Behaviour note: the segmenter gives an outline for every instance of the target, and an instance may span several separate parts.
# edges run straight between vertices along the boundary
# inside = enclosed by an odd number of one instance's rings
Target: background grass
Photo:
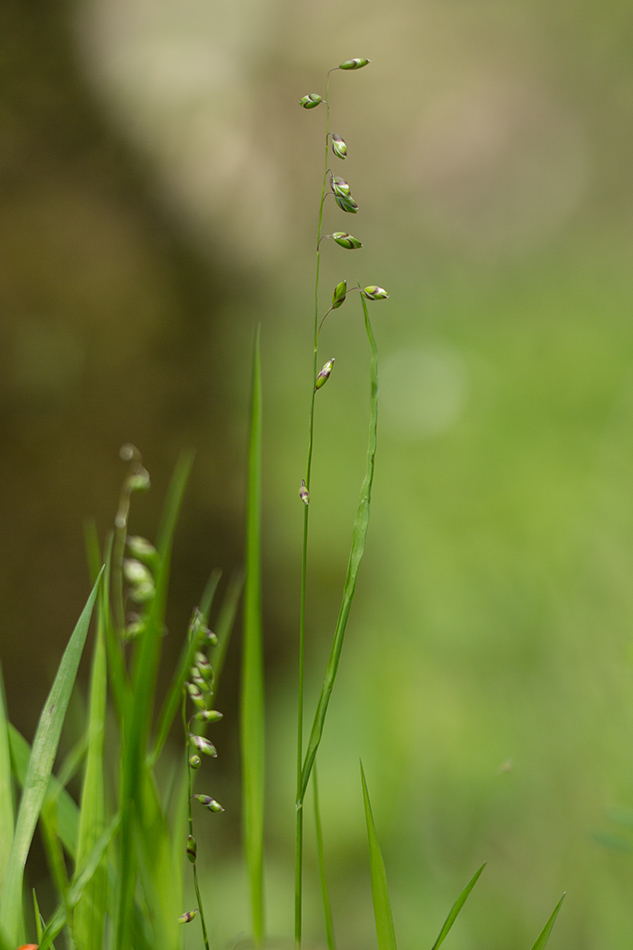
[[[11,266],[5,269],[7,370],[3,377],[3,487],[14,503],[3,510],[3,663],[12,714],[32,733],[59,655],[85,596],[80,520],[93,511],[102,530],[110,524],[120,477],[115,451],[128,438],[142,446],[157,487],[135,510],[139,533],[154,523],[175,458],[184,442],[200,448],[174,564],[173,629],[183,629],[211,565],[238,559],[249,360],[253,323],[262,319],[266,421],[265,492],[266,596],[272,767],[281,781],[269,790],[269,916],[271,932],[286,932],[288,872],[281,855],[292,832],[293,765],[284,730],[293,714],[295,603],[300,528],[296,493],[303,463],[305,408],[296,397],[309,373],[310,278],[315,147],[296,101],[342,55],[368,55],[375,62],[338,93],[363,213],[364,268],[393,295],[374,325],[382,356],[380,441],[370,536],[340,672],[340,701],[333,700],[319,775],[327,855],[337,843],[331,885],[342,946],[363,946],[373,937],[357,759],[362,754],[388,871],[401,946],[434,941],[455,895],[484,859],[488,867],[451,935],[464,947],[530,946],[561,891],[569,891],[550,945],[565,948],[630,947],[632,856],[599,845],[593,832],[619,830],[607,817],[612,803],[631,804],[632,417],[630,44],[627,6],[556,3],[372,5],[370,11],[347,1],[337,7],[337,36],[325,11],[270,3],[216,8],[207,22],[198,7],[153,19],[137,5],[84,4],[73,27],[73,61],[91,107],[111,133],[108,147],[79,145],[84,113],[44,96],[47,132],[29,138],[38,90],[62,79],[46,69],[55,33],[38,26],[18,32],[21,11],[7,25],[18,89],[30,108],[11,106],[10,186],[3,193]],[[336,610],[364,450],[364,378],[357,357],[358,329],[344,309],[322,339],[338,360],[318,424],[321,509],[313,521],[312,601],[317,611],[309,664],[314,697],[327,659],[325,630]],[[227,813],[206,861],[219,933],[231,936],[246,903],[232,850],[238,817]],[[218,800],[236,799],[229,712],[223,698]],[[106,161],[129,148],[143,184],[122,186]],[[551,219],[570,182],[578,182],[575,203]],[[228,294],[200,275],[227,273]],[[42,657],[42,617],[54,651]],[[18,50],[36,50],[29,73]],[[33,156],[55,162],[45,175]]]

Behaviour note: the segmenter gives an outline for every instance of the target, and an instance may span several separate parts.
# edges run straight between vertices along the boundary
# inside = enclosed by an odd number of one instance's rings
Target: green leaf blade
[[[104,758],[107,687],[107,673],[103,601],[99,606],[99,622],[91,675],[89,713],[87,730],[88,748],[82,791],[75,876],[84,867],[106,825]],[[105,864],[101,862],[83,893],[73,915],[74,934],[77,944],[85,950],[101,950],[103,942],[103,926],[105,918],[107,894],[107,872]],[[101,600],[106,599],[104,589]]]
[[[59,837],[67,853],[74,859],[76,855],[79,819],[79,811],[78,807],[70,795],[53,774],[49,783],[44,805],[49,801],[54,802],[56,811],[55,820]],[[9,733],[13,770],[19,785],[23,787],[25,782],[31,750],[27,741],[14,726],[10,724]]]
[[[13,839],[15,819],[13,793],[11,778],[12,774],[9,733],[9,726],[2,673],[0,667],[0,894],[4,886],[6,869]]]
[[[192,455],[184,455],[179,461],[171,481],[164,509],[157,545],[160,565],[155,578],[155,592],[143,636],[139,638],[133,660],[131,701],[125,704],[124,728],[126,741],[122,764],[121,787],[122,791],[120,845],[121,862],[116,880],[114,939],[116,946],[127,947],[133,944],[132,933],[135,889],[138,866],[138,853],[136,847],[136,823],[143,827],[142,781],[155,696],[157,675],[162,645],[171,553],[177,519],[193,460]]]
[[[240,738],[242,767],[243,823],[253,922],[253,935],[257,945],[264,940],[263,843],[264,819],[264,694],[261,601],[261,470],[262,414],[260,341],[260,332],[258,327],[255,340],[252,376],[251,425],[248,462],[246,565],[244,593],[244,626],[241,695]]]
[[[378,354],[365,299],[361,295],[366,331],[371,350],[370,387],[370,417],[365,474],[360,493],[360,497],[352,534],[352,542],[343,594],[329,659],[314,718],[302,769],[301,790],[301,800],[305,794],[316,755],[322,736],[328,707],[336,677],[347,624],[354,596],[357,578],[364,551],[369,521],[371,494],[374,475],[377,438],[378,403]]]
[[[86,887],[91,881],[96,871],[101,865],[105,852],[113,840],[119,828],[120,822],[120,816],[116,815],[105,830],[100,834],[87,858],[81,871],[71,884],[67,896],[66,903],[59,906],[42,933],[38,933],[39,941],[39,950],[47,950],[66,923],[67,919],[66,911],[75,907],[80,900]]]
[[[485,867],[484,863],[475,873],[457,899],[450,912],[431,950],[436,950],[441,945],[451,929],[457,917],[461,911],[467,899],[478,880]]]
[[[559,900],[545,926],[530,950],[544,950],[552,931],[559,912],[566,894],[564,893]]]
[[[139,861],[140,883],[145,900],[151,912],[148,916],[154,950],[171,950],[179,946],[181,931],[178,916],[182,911],[182,862],[174,868],[172,863],[173,847],[167,817],[161,803],[154,776],[149,770],[141,777],[142,821],[137,823],[135,839]],[[185,843],[181,839],[181,850]]]
[[[376,928],[379,950],[397,950],[396,940],[391,907],[387,885],[385,866],[377,836],[363,767],[361,762],[361,776],[365,815],[369,846],[371,883]]]
[[[244,578],[242,572],[237,572],[231,578],[218,615],[214,625],[214,631],[218,639],[218,644],[213,654],[214,688],[214,694],[217,693],[228,648],[230,642],[244,583]]]
[[[55,758],[65,716],[87,634],[102,574],[102,569],[76,625],[62,658],[56,677],[42,712],[33,743],[6,873],[6,880],[0,903],[0,928],[18,945],[23,928],[22,891],[25,864],[37,822],[45,797]]]
[[[153,765],[157,760],[162,750],[173,722],[181,704],[184,685],[194,660],[195,651],[200,649],[200,640],[190,636],[184,644],[180,656],[175,672],[161,711],[153,750],[149,758],[149,763]],[[220,572],[214,572],[205,592],[205,599],[208,603],[201,603],[200,612],[203,624],[207,623],[211,603],[220,578]]]

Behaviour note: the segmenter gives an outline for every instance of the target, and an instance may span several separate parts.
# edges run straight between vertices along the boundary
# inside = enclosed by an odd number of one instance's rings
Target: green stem
[[[305,627],[309,513],[309,505],[305,505],[304,517],[302,555],[299,633],[299,664],[298,687],[297,732],[296,803],[295,855],[295,944],[298,949],[301,945],[302,925],[302,864],[303,842],[303,802],[304,794],[302,790],[304,686]],[[324,172],[319,211],[316,256],[314,306],[313,371],[309,424],[308,445],[305,484],[309,492],[312,461],[314,436],[314,417],[316,386],[318,371],[319,299],[320,247],[324,206],[327,184],[330,113],[329,98],[329,74],[328,72],[325,99],[327,113],[324,155]]]
[[[210,950],[208,936],[204,914],[202,900],[199,885],[197,871],[197,864],[193,863],[193,870],[194,886],[199,909],[201,925],[205,950]]]
[[[193,809],[192,805],[193,787],[193,771],[189,762],[190,753],[189,738],[189,730],[186,718],[186,697],[183,692],[182,711],[182,717],[185,736],[187,765],[188,791],[188,832],[191,837],[195,839],[193,832]],[[197,864],[194,860],[193,867],[193,879],[205,950],[210,950],[203,905],[199,884],[197,872]]]
[[[370,398],[371,414],[368,441],[366,471],[362,486],[354,527],[345,585],[329,659],[308,743],[303,766],[300,793],[297,800],[302,801],[308,786],[310,775],[321,739],[328,706],[337,673],[347,622],[354,596],[359,567],[363,556],[369,519],[371,494],[374,472],[377,429],[378,390],[378,354],[365,299],[361,293],[366,332],[372,353]]]

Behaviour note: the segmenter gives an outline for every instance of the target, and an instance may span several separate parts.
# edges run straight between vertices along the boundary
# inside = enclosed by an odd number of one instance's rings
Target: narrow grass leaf
[[[135,847],[135,822],[144,823],[141,810],[142,772],[145,766],[150,725],[154,704],[157,674],[164,631],[164,621],[172,543],[177,519],[192,463],[192,456],[188,455],[181,458],[172,478],[164,510],[157,546],[160,564],[155,579],[155,592],[144,632],[137,642],[133,662],[131,701],[123,722],[125,745],[122,761],[121,798],[120,866],[116,881],[116,909],[113,941],[118,948],[132,946],[132,919],[137,867],[137,855]]]
[[[366,824],[369,844],[370,868],[373,902],[377,936],[379,950],[397,950],[391,906],[387,886],[385,866],[377,836],[364,771],[361,762],[361,776]]]
[[[264,696],[261,609],[261,459],[262,425],[261,372],[259,336],[259,327],[255,339],[252,375],[251,425],[248,460],[246,563],[244,602],[244,622],[241,689],[240,743],[241,749],[244,839],[248,871],[254,939],[258,945],[264,939],[263,842],[264,810]]]
[[[131,728],[136,732],[138,728],[143,739],[147,736],[154,697],[156,676],[164,631],[164,620],[174,533],[193,459],[191,455],[183,455],[177,466],[171,481],[163,512],[157,545],[159,564],[155,579],[155,594],[148,615],[145,631],[138,641],[134,656],[132,680],[134,695],[134,714],[137,718]]]
[[[133,936],[132,947],[136,950],[155,950],[152,940],[152,934],[148,924],[146,911],[140,908],[137,902],[134,907],[133,930]]]
[[[441,945],[451,929],[456,919],[485,867],[485,863],[476,872],[459,896],[452,908],[431,950],[436,950]]]
[[[18,812],[14,837],[7,866],[5,884],[0,902],[0,927],[17,945],[23,930],[22,889],[25,864],[52,770],[67,708],[87,634],[101,576],[100,574],[94,586],[62,658],[56,677],[42,712],[34,739],[22,796]]]
[[[0,894],[4,885],[6,868],[13,839],[15,815],[12,782],[12,773],[10,751],[9,726],[2,673],[0,666]]]
[[[77,848],[78,829],[80,817],[79,808],[54,775],[51,775],[45,801],[53,800],[56,806],[59,837],[67,853],[75,860]],[[116,815],[111,821],[104,835],[99,839],[78,878],[76,871],[69,895],[71,905],[74,895],[80,897],[85,883],[91,880],[93,866],[100,861],[105,848],[113,838],[120,825],[120,815]],[[11,725],[9,731],[12,764],[18,783],[23,785],[27,770],[31,747],[15,727]],[[133,946],[141,950],[153,950],[142,911],[135,902],[133,928],[134,937]],[[116,894],[116,871],[111,863],[108,868],[108,877],[111,891]],[[0,931],[0,950],[16,950],[13,944],[2,941],[2,935]],[[64,916],[52,939],[59,932],[66,922],[65,912],[62,908]]]
[[[141,742],[146,740],[154,701],[156,677],[164,631],[164,620],[174,533],[193,459],[191,455],[184,455],[179,461],[171,481],[163,512],[157,545],[159,564],[155,579],[155,595],[151,605],[144,633],[139,639],[134,655],[132,682],[134,695],[133,704],[134,721],[131,725],[132,732]]]
[[[79,810],[76,804],[55,776],[51,774],[44,803],[54,802],[56,811],[56,824],[59,837],[66,851],[74,861],[76,854],[78,828],[79,822]],[[9,728],[9,735],[12,765],[15,776],[19,785],[23,788],[26,777],[31,751],[30,745],[12,724]]]
[[[238,571],[231,577],[228,588],[224,596],[220,610],[214,625],[214,631],[218,639],[218,645],[213,653],[212,660],[214,675],[214,694],[217,693],[226,655],[234,625],[238,607],[244,584],[243,573]]]
[[[125,722],[131,707],[132,691],[118,632],[112,614],[110,602],[113,548],[114,538],[113,534],[109,532],[104,547],[104,561],[106,568],[104,578],[104,596],[100,598],[97,605],[99,626],[103,630],[106,645],[108,676],[115,707],[121,729],[125,731]]]
[[[137,822],[135,826],[141,885],[144,893],[147,906],[150,910],[148,917],[152,932],[152,945],[155,950],[172,950],[179,945],[181,932],[177,917],[182,911],[182,893],[179,885],[183,880],[179,869],[173,869],[171,839],[166,816],[163,811],[153,774],[148,769],[142,777],[142,822]],[[183,833],[182,838],[183,850],[185,837]]]
[[[33,889],[34,918],[35,920],[38,945],[41,943],[45,925],[39,907],[39,905],[35,889]]]
[[[94,583],[102,565],[100,546],[95,520],[91,518],[84,521],[84,540],[89,572],[90,582]]]
[[[206,623],[208,621],[211,608],[222,573],[220,569],[215,568],[211,573],[204,590],[199,605],[200,613]]]
[[[195,651],[201,649],[201,637],[188,637],[183,646],[176,670],[159,716],[159,720],[154,747],[148,762],[152,766],[157,760],[161,752],[175,717],[178,712],[182,698],[183,687],[193,663]],[[204,623],[207,622],[211,603],[220,578],[220,572],[216,571],[212,575],[210,581],[205,590],[201,604],[200,611]]]
[[[187,830],[187,821],[189,809],[189,785],[187,771],[180,766],[175,777],[175,782],[170,803],[170,817],[171,825],[174,830],[171,847],[171,861],[177,880],[177,885],[181,892],[183,887],[183,872],[185,861],[186,847],[185,843]]]
[[[563,894],[553,911],[544,928],[538,937],[531,950],[543,950],[549,939],[557,917],[566,894]]]
[[[85,759],[88,747],[88,736],[84,733],[64,757],[61,764],[58,769],[56,777],[60,786],[66,787],[80,770]],[[78,718],[77,711],[75,708],[75,718]],[[80,716],[83,718],[83,709]]]
[[[104,759],[107,683],[104,610],[101,604],[91,672],[89,709],[87,731],[88,748],[82,790],[76,862],[76,874],[82,870],[106,825]],[[77,944],[84,950],[101,950],[103,942],[103,922],[105,918],[107,893],[107,872],[103,863],[96,870],[75,910],[73,917],[74,936]],[[99,598],[106,597],[105,583]]]
[[[50,879],[60,899],[65,901],[69,885],[68,873],[64,859],[63,850],[56,826],[56,811],[54,801],[44,802],[40,815],[40,826],[50,874]]]
[[[328,950],[335,950],[335,942],[333,920],[325,867],[325,857],[318,788],[317,767],[315,761],[312,777],[312,784],[314,799],[314,807],[316,838],[319,871],[326,936]]]
[[[365,298],[361,295],[366,331],[371,350],[370,387],[370,419],[365,477],[361,489],[359,503],[353,529],[352,542],[343,594],[329,659],[311,731],[302,771],[301,799],[305,794],[316,753],[321,740],[328,707],[338,668],[347,623],[353,600],[360,563],[363,556],[369,520],[371,492],[373,482],[377,436],[378,390],[378,353],[370,322]]]
[[[66,924],[67,920],[67,910],[72,910],[80,900],[85,888],[92,879],[95,872],[101,865],[105,852],[117,833],[120,825],[120,816],[116,815],[98,838],[79,875],[73,879],[67,894],[66,903],[59,906],[49,921],[39,939],[39,950],[47,950],[52,946],[52,942]]]
[[[170,483],[167,496],[163,510],[156,544],[161,560],[169,559],[176,525],[185,491],[189,478],[194,459],[194,452],[184,452],[179,459]]]

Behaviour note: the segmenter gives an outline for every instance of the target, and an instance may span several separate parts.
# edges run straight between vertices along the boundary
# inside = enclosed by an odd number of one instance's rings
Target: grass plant
[[[264,874],[265,758],[261,524],[262,488],[262,385],[258,329],[254,346],[247,497],[245,575],[231,580],[221,606],[215,606],[219,572],[212,573],[190,620],[166,695],[159,696],[158,687],[173,539],[193,458],[186,456],[176,465],[155,544],[129,533],[132,496],[149,488],[150,480],[138,450],[129,444],[121,452],[128,466],[112,532],[101,545],[92,526],[85,532],[92,589],[63,656],[31,746],[10,723],[0,676],[0,950],[14,950],[28,939],[44,950],[55,944],[86,950],[175,950],[182,945],[182,927],[199,918],[205,950],[213,944],[198,861],[198,821],[224,810],[212,794],[197,789],[199,775],[205,776],[217,752],[207,733],[222,716],[213,705],[240,597],[243,591],[243,626],[240,731],[243,830],[254,944],[266,943]],[[336,283],[326,313],[321,302],[321,256],[327,239],[344,251],[359,250],[362,242],[346,231],[323,232],[325,215],[360,212],[347,181],[333,173],[329,163],[347,160],[346,141],[330,128],[330,82],[332,75],[364,69],[370,60],[356,57],[329,71],[324,96],[312,93],[299,100],[306,111],[325,106],[324,165],[316,233],[312,376],[309,385],[306,467],[299,491],[303,522],[298,629],[298,689],[296,747],[294,890],[294,940],[298,949],[303,939],[305,801],[311,787],[326,943],[335,949],[335,923],[329,897],[317,776],[317,763],[367,537],[376,452],[378,409],[378,351],[367,304],[389,297],[379,285]],[[315,707],[308,717],[304,693],[306,642],[311,623],[307,593],[310,499],[319,488],[312,480],[317,401],[334,368],[334,356],[321,363],[319,348],[326,319],[356,292],[361,303],[362,328],[369,344],[369,423],[366,460],[338,616],[334,622],[329,656]],[[397,950],[396,935],[383,860],[363,765],[359,793],[368,834],[371,887],[379,950]],[[84,734],[55,772],[57,750],[92,616],[95,627]],[[37,894],[32,893],[33,913],[28,912],[24,884],[26,861],[39,821],[57,905],[44,920]],[[482,865],[457,898],[431,950],[441,947],[484,869]],[[166,756],[169,738],[180,726],[184,763],[173,770],[167,783],[158,767]],[[531,950],[545,948],[561,904],[560,900]],[[190,864],[196,907],[185,907],[185,869]],[[77,802],[67,790],[67,784],[79,768],[83,777]],[[108,759],[108,746],[120,751],[115,763]]]

